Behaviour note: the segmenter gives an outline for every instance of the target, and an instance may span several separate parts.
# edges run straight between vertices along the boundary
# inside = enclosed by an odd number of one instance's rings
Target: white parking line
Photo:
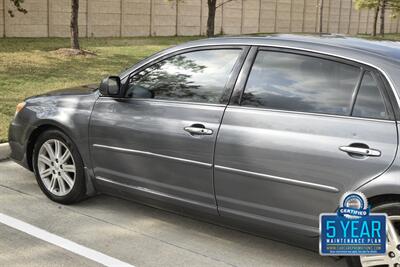
[[[99,252],[89,248],[85,247],[74,242],[63,238],[39,228],[4,214],[0,213],[0,223],[28,234],[42,240],[84,257],[99,263],[106,266],[134,267],[134,266]]]

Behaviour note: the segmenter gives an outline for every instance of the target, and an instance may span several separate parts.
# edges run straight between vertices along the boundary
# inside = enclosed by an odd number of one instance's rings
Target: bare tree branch
[[[224,5],[225,4],[230,3],[228,2],[236,1],[234,0],[225,0],[227,1],[223,2],[216,6],[216,9]]]

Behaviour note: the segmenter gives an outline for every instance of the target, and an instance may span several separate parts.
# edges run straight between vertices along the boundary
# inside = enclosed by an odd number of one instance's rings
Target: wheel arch
[[[79,153],[82,154],[73,138],[71,136],[62,126],[55,122],[46,121],[41,124],[37,125],[31,132],[27,140],[26,153],[26,157],[29,169],[33,172],[33,152],[36,141],[39,136],[44,132],[52,129],[57,130],[68,136],[70,138],[77,148]]]
[[[383,204],[392,203],[400,203],[400,194],[381,194],[383,195],[378,195],[370,197],[368,197],[368,202],[371,207],[375,207]]]

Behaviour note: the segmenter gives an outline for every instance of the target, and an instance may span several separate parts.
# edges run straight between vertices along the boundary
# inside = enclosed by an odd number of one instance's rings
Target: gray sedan
[[[13,159],[35,173],[40,188],[51,200],[65,204],[71,204],[100,192],[127,198],[246,230],[314,249],[318,249],[319,213],[335,212],[343,192],[356,190],[364,193],[375,211],[387,212],[394,230],[388,237],[388,255],[353,257],[348,259],[352,264],[366,266],[386,265],[393,266],[400,263],[400,159],[397,155],[399,137],[398,133],[400,76],[400,48],[393,44],[338,37],[313,37],[284,35],[272,37],[237,37],[209,39],[192,42],[162,51],[140,62],[119,75],[105,78],[99,86],[87,86],[57,91],[28,99],[18,105],[16,115],[10,127],[9,138]]]

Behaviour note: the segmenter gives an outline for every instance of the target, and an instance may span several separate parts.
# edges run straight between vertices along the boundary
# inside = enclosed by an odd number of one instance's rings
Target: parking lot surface
[[[94,197],[73,206],[64,206],[50,201],[40,192],[33,174],[10,161],[2,161],[0,165],[0,213],[22,221],[65,239],[137,267],[146,266],[346,266],[344,259],[336,261],[332,258],[320,256],[316,253],[218,226],[124,200],[102,195]],[[49,243],[30,234],[0,223],[0,266],[97,266],[101,264],[56,245]]]

